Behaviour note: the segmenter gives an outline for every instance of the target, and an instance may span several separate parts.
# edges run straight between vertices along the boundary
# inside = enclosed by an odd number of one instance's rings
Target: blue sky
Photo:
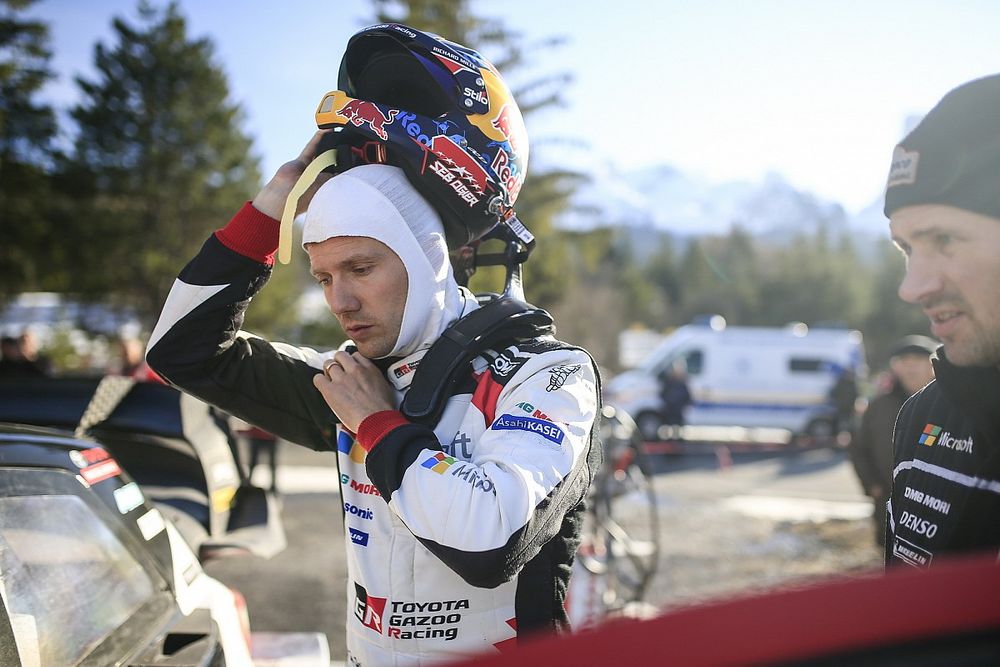
[[[596,158],[622,169],[666,163],[716,182],[759,179],[775,171],[797,186],[856,211],[879,198],[891,151],[909,117],[926,112],[947,90],[967,80],[1000,71],[1000,3],[989,0],[754,0],[660,0],[643,2],[508,0],[502,3],[474,2],[479,14],[504,17],[507,25],[523,32],[529,40],[559,33],[570,40],[562,49],[540,55],[537,73],[572,71],[576,81],[566,90],[569,106],[529,120],[532,139],[556,136],[585,141],[589,149],[554,146],[533,152],[533,158],[582,164]],[[312,133],[314,109],[323,93],[336,87],[336,70],[348,37],[372,20],[367,0],[285,0],[281,1],[183,0],[179,3],[193,35],[213,38],[219,63],[229,75],[232,95],[247,111],[247,125],[267,174],[295,155]],[[29,13],[52,22],[53,65],[60,77],[45,92],[56,108],[66,109],[78,100],[73,75],[90,73],[94,42],[110,40],[112,15],[135,21],[137,0],[42,0]]]

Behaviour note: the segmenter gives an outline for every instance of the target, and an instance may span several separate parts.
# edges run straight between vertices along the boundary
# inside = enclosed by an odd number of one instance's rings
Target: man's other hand
[[[252,205],[259,211],[276,220],[280,220],[288,195],[308,165],[315,159],[320,142],[323,136],[332,130],[319,130],[313,136],[296,159],[284,163],[253,200]],[[304,211],[319,187],[331,178],[330,174],[322,173],[300,199],[297,206],[296,215]]]
[[[326,364],[325,373],[315,375],[313,379],[314,385],[320,392],[343,426],[355,433],[363,420],[370,415],[381,411],[395,409],[395,393],[378,368],[368,359],[356,351],[352,354],[345,351],[338,351]]]

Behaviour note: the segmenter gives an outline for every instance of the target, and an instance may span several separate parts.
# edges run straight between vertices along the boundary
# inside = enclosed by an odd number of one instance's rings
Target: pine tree
[[[186,23],[174,2],[161,12],[143,1],[139,7],[140,25],[131,25],[121,18],[113,19],[114,45],[97,44],[94,53],[95,80],[77,79],[84,100],[71,112],[79,127],[73,156],[63,176],[76,184],[81,210],[76,213],[76,240],[83,264],[92,268],[80,278],[80,289],[126,295],[147,319],[158,311],[177,271],[214,229],[222,225],[257,188],[260,181],[258,158],[251,154],[251,139],[242,131],[243,111],[230,97],[225,74],[215,61],[213,44],[206,38],[190,38]]]
[[[52,141],[56,134],[55,116],[51,107],[36,101],[37,93],[53,75],[49,67],[50,56],[48,26],[39,22],[25,19],[20,13],[34,4],[34,0],[1,0],[0,5],[0,217],[3,221],[3,241],[0,245],[0,300],[24,290],[44,287],[47,229],[45,221],[50,182],[47,171],[52,159]]]

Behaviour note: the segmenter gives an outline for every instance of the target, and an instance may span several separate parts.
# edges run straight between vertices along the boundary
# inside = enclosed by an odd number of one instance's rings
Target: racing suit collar
[[[418,350],[402,357],[394,357],[390,359],[377,360],[376,363],[385,370],[387,380],[397,391],[405,392],[412,382],[414,372],[433,341],[429,341]],[[458,291],[461,302],[461,310],[446,323],[448,327],[456,320],[467,315],[480,307],[474,295],[466,288],[460,287]],[[382,366],[387,361],[388,365]]]

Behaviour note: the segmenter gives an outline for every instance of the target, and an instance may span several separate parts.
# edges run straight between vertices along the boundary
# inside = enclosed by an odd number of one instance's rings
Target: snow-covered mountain
[[[573,200],[574,209],[562,218],[561,223],[568,228],[585,229],[600,226],[644,228],[682,238],[711,234],[724,234],[737,225],[762,241],[778,243],[799,233],[811,233],[824,226],[831,233],[849,231],[859,236],[885,235],[886,222],[881,216],[881,202],[875,202],[855,216],[849,216],[842,206],[797,189],[779,174],[769,174],[760,182],[712,183],[666,165],[621,172],[603,163],[598,167],[590,184],[580,189]]]

